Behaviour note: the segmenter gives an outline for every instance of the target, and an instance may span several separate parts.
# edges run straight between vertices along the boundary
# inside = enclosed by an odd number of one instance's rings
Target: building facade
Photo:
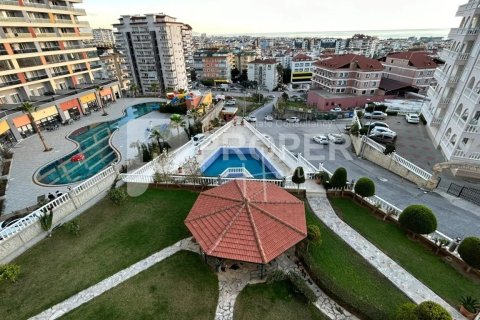
[[[448,161],[472,161],[480,164],[480,40],[478,31],[480,15],[480,1],[476,0],[460,6],[456,15],[463,18],[458,28],[451,29],[448,37],[452,40],[450,48],[442,51],[440,56],[446,63],[435,72],[436,85],[431,87],[428,92],[428,100],[422,108],[422,113],[427,122],[427,130],[435,146],[439,147]]]
[[[111,29],[105,29],[100,28],[96,29],[92,29],[93,39],[93,45],[97,47],[113,48],[115,43],[113,32]]]
[[[121,54],[111,49],[98,56],[100,60],[91,64],[94,66],[98,66],[100,67],[95,69],[94,74],[95,79],[104,80],[117,80],[119,84],[120,89],[125,93],[129,90],[130,85],[130,81],[127,67],[125,66],[126,62],[125,57]]]
[[[205,49],[203,50],[197,50],[193,56],[195,73],[199,80],[212,80],[221,83],[231,82],[231,72],[235,60],[232,52],[226,50],[210,49]]]
[[[291,83],[293,87],[298,87],[302,88],[309,89],[311,84],[314,67],[313,65],[316,60],[304,54],[298,54],[292,58],[290,66],[291,72]]]
[[[390,54],[385,57],[382,62],[384,68],[383,77],[399,81],[411,86],[419,88],[419,94],[426,94],[428,89],[434,80],[433,76],[438,64],[429,56],[427,52],[421,51],[407,51],[405,52],[399,52]]]
[[[190,71],[192,59],[191,46],[191,27],[178,21],[174,18],[164,14],[146,14],[148,15],[122,16],[114,26],[117,30],[115,37],[117,48],[125,55],[127,68],[131,83],[137,85],[142,94],[155,94],[164,93],[169,89],[186,89],[190,87]],[[158,84],[159,90],[152,91],[152,84]]]
[[[247,70],[248,68],[248,64],[252,61],[254,61],[257,57],[257,56],[256,52],[252,51],[242,51],[235,54],[235,67],[240,71]]]
[[[96,48],[84,45],[83,41],[91,41],[92,35],[88,23],[77,19],[86,14],[84,10],[75,6],[82,0],[60,2],[53,4],[47,0],[40,0],[33,2],[19,1],[5,1],[0,4],[0,15],[5,18],[0,20],[0,109],[4,115],[0,122],[0,143],[12,143],[34,133],[29,117],[17,111],[23,102],[30,102],[36,109],[33,115],[35,121],[41,129],[53,123],[64,122],[87,113],[102,100],[114,100],[121,95],[115,81],[95,81],[93,74],[97,67],[93,67],[92,63],[98,60]],[[101,93],[94,89],[99,84],[104,88]]]
[[[279,82],[279,75],[277,69],[278,62],[274,59],[267,59],[263,60],[257,59],[248,64],[248,80],[257,82],[259,89],[271,91],[278,86]]]

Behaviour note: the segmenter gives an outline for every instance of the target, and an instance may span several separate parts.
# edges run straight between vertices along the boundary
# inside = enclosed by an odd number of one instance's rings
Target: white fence
[[[252,174],[245,168],[243,167],[234,167],[232,168],[228,168],[221,173],[220,176],[222,177],[226,177],[233,174],[234,175],[240,175],[243,177],[249,178],[253,178]]]

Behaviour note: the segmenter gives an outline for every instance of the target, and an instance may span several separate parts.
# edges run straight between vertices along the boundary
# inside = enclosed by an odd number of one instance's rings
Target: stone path
[[[333,231],[338,235],[350,246],[361,255],[373,266],[417,304],[427,300],[437,302],[449,311],[455,320],[465,319],[460,313],[431,290],[372,244],[338,217],[327,199],[325,191],[318,188],[313,190],[309,188],[307,192],[307,198],[310,205],[317,217],[321,220]]]
[[[83,304],[88,302],[129,279],[178,252],[182,250],[187,250],[199,253],[198,246],[193,243],[190,238],[179,241],[175,244],[160,251],[144,259],[100,282],[86,289],[58,304],[31,318],[32,319],[37,320],[56,319],[77,308]]]

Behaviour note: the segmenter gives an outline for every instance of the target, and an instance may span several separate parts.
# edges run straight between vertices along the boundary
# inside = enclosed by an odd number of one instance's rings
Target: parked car
[[[328,139],[334,143],[337,144],[342,144],[346,142],[346,141],[342,134],[328,134]]]
[[[289,123],[297,123],[301,120],[297,117],[291,117],[287,119],[286,122]]]
[[[340,107],[336,107],[330,110],[332,112],[342,112],[342,109]]]
[[[233,99],[231,100],[227,100],[225,103],[225,105],[229,106],[237,104],[235,103],[237,102]]]
[[[196,146],[200,144],[205,138],[205,134],[198,134],[193,137],[194,145]]]
[[[377,132],[369,134],[369,138],[370,138],[375,141],[381,143],[385,143],[385,144],[389,143],[393,143],[395,142],[397,137],[396,134],[392,134],[391,132]]]
[[[270,115],[266,115],[264,118],[265,121],[273,121],[273,117]]]
[[[266,98],[273,99],[276,97],[274,95],[268,95],[268,97]]]
[[[364,116],[365,119],[375,119],[384,120],[387,118],[387,114],[381,111],[374,111],[370,113],[368,112],[365,113]]]
[[[363,127],[364,127],[372,129],[375,127],[380,127],[389,128],[389,125],[383,122],[375,121],[371,121],[373,122],[368,122],[363,125]]]
[[[406,118],[407,123],[418,124],[420,121],[420,119],[418,115],[416,114],[408,114],[405,116]]]
[[[388,128],[382,127],[375,127],[370,131],[370,135],[375,134],[383,133],[387,133],[393,136],[397,136],[397,133]]]
[[[249,122],[257,122],[257,120],[256,116],[250,115],[246,117],[245,120]]]
[[[327,136],[323,135],[318,135],[313,137],[313,141],[319,144],[323,145],[327,145],[329,144],[329,140],[328,140]]]

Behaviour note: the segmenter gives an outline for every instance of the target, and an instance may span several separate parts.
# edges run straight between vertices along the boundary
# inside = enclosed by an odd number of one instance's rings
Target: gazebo
[[[205,254],[207,256],[259,264],[263,266],[271,261],[305,238],[307,233],[304,203],[283,189],[273,184],[259,181],[245,180],[234,180],[223,185],[201,193],[186,219],[185,223]]]

